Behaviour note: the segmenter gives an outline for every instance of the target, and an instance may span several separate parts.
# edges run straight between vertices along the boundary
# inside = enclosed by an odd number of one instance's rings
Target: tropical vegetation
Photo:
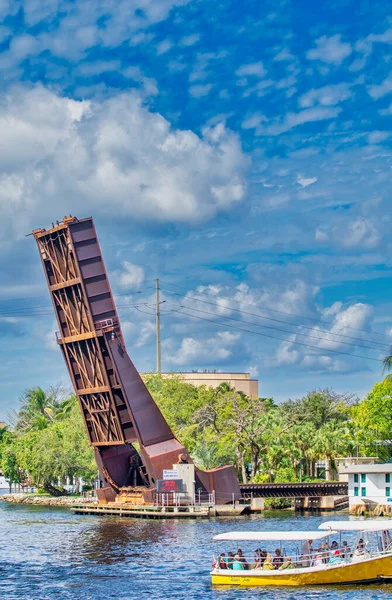
[[[281,482],[316,479],[321,476],[331,479],[336,476],[335,459],[340,456],[378,456],[383,460],[392,460],[392,378],[388,377],[374,386],[362,401],[351,394],[339,394],[330,389],[313,390],[300,399],[277,403],[271,398],[251,398],[223,383],[217,388],[196,387],[175,376],[165,378],[156,374],[145,375],[146,384],[173,431],[190,453],[195,463],[203,469],[210,469],[225,464],[233,464],[241,481],[270,482]],[[92,448],[89,446],[76,397],[57,389],[44,390],[38,387],[26,391],[22,398],[19,410],[10,416],[10,425],[0,430],[0,469],[10,483],[35,485],[53,492],[53,485],[60,488],[67,477],[89,483],[98,475]],[[324,463],[325,473],[320,472],[320,463]]]

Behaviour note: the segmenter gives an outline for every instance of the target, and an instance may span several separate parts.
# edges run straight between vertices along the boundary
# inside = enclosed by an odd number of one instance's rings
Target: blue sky
[[[318,386],[364,395],[381,376],[381,359],[392,342],[391,259],[391,210],[392,20],[387,2],[231,1],[210,3],[205,0],[24,0],[0,0],[0,202],[2,213],[0,228],[2,286],[0,290],[0,419],[16,406],[24,388],[69,383],[54,337],[55,324],[34,240],[24,235],[67,214],[94,217],[123,324],[128,350],[139,371],[155,368],[153,289],[155,276],[161,279],[163,367],[168,370],[208,369],[249,371],[260,380],[260,394],[281,399],[299,396]]]

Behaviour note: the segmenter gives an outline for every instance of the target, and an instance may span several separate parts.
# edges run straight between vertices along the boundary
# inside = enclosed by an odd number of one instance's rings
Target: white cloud
[[[235,73],[237,76],[242,77],[254,76],[263,77],[267,72],[264,67],[262,62],[251,63],[245,64],[238,68]]]
[[[305,178],[301,175],[298,175],[297,182],[302,187],[304,188],[309,186],[317,182],[318,178],[317,177],[311,178]]]
[[[297,113],[288,113],[281,119],[270,124],[259,126],[256,130],[256,135],[279,135],[297,126],[305,123],[331,119],[337,116],[341,112],[341,108],[337,107],[330,108],[326,107],[316,107],[303,110]]]
[[[294,60],[294,57],[287,48],[283,48],[273,59],[273,61],[279,62],[286,61],[290,61]]]
[[[342,224],[342,227],[336,227],[334,233],[337,242],[339,242],[343,247],[350,248],[358,247],[361,248],[374,248],[378,243],[380,238],[377,226],[369,219],[362,217],[353,220],[348,223]]]
[[[185,36],[180,40],[179,45],[187,47],[192,46],[196,44],[200,39],[200,34],[196,33],[186,36]]]
[[[119,285],[123,286],[127,286],[135,288],[139,288],[145,279],[145,275],[143,267],[134,264],[128,261],[123,261],[121,264],[122,270],[117,274],[117,278]]]
[[[340,65],[344,59],[348,57],[352,51],[351,44],[342,42],[340,34],[336,34],[329,37],[325,35],[315,40],[316,47],[308,51],[306,57],[311,60],[318,60],[325,63],[337,65]]]
[[[135,348],[139,348],[145,345],[155,333],[156,332],[156,328],[155,323],[151,321],[146,321],[148,322],[144,322],[143,326],[141,328],[140,333],[135,344]]]
[[[170,361],[175,365],[188,365],[197,366],[203,363],[208,364],[217,364],[228,359],[232,354],[234,345],[240,338],[241,335],[223,331],[218,333],[215,337],[204,339],[196,339],[192,337],[184,337],[178,350],[170,355]]]
[[[387,328],[386,334],[392,337],[392,328],[391,326],[388,330]]]
[[[89,213],[93,204],[95,213],[125,215],[162,220],[189,221],[206,219],[240,201],[245,195],[245,177],[250,163],[241,150],[239,138],[222,124],[204,129],[201,137],[188,130],[172,129],[169,122],[160,115],[149,111],[136,93],[124,94],[95,103],[75,101],[58,95],[42,87],[31,89],[17,88],[2,96],[0,103],[0,154],[2,229],[10,237],[12,228],[22,235],[34,225],[44,224],[48,219],[49,212],[53,213],[53,198],[56,197],[56,215]]]
[[[351,97],[352,96],[352,92],[348,83],[341,83],[334,85],[328,85],[321,88],[309,90],[299,98],[299,105],[303,108],[313,107],[314,105],[327,106],[335,105]]]
[[[368,86],[368,92],[373,99],[378,99],[392,92],[392,73],[387,78],[383,80],[381,84]]]
[[[390,137],[391,133],[386,131],[372,131],[368,136],[369,145],[370,144],[376,144],[380,143],[384,141]]]
[[[169,51],[173,46],[173,43],[169,40],[167,39],[157,44],[156,51],[158,55],[161,55]]]
[[[200,98],[208,95],[211,90],[213,86],[213,84],[200,84],[196,85],[190,86],[189,91],[192,96],[196,98]]]
[[[329,238],[328,234],[324,231],[320,229],[317,228],[315,234],[315,241],[323,243],[328,242]]]

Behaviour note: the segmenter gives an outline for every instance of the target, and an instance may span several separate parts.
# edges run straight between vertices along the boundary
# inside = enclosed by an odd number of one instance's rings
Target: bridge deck
[[[298,482],[294,483],[264,483],[260,484],[252,483],[239,485],[243,496],[248,496],[268,498],[287,498],[310,497],[335,496],[348,496],[348,483],[342,482],[305,482],[301,483]]]

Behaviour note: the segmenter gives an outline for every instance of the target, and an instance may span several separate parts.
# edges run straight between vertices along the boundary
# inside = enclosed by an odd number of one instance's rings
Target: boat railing
[[[238,570],[280,570],[306,568],[312,567],[325,568],[341,565],[345,565],[370,558],[374,558],[392,554],[392,544],[383,550],[368,549],[367,544],[362,548],[357,548],[352,551],[350,548],[343,547],[320,551],[315,551],[310,554],[298,554],[286,552],[280,556],[269,554],[270,560],[263,557],[259,559],[256,555],[251,559],[243,555],[238,558],[236,554],[230,557],[226,554],[222,555],[214,555],[212,561],[212,567],[217,570],[221,571],[229,569]],[[235,562],[237,565],[233,567]]]

